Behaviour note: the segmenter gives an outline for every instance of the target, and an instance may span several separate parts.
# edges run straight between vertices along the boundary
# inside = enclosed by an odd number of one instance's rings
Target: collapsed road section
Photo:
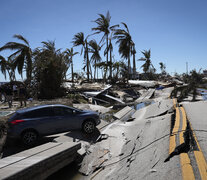
[[[168,89],[162,91],[162,95],[165,94],[164,98],[158,97],[154,99],[154,103],[148,106],[138,110],[130,117],[129,116],[130,121],[117,121],[113,123],[102,132],[107,135],[107,138],[99,142],[95,146],[91,146],[88,153],[83,161],[80,171],[92,179],[206,179],[206,166],[205,155],[202,154],[202,146],[199,145],[199,141],[195,134],[192,125],[189,120],[188,115],[183,107],[179,107],[179,105],[175,99],[169,99]]]
[[[168,143],[169,131],[171,123],[171,118],[173,105],[172,100],[167,100],[158,101],[151,105],[138,110],[131,116],[132,121],[116,121],[101,132],[107,134],[108,138],[100,142],[96,143],[96,145],[90,147],[88,153],[84,159],[80,171],[84,174],[89,176],[89,178],[96,179],[151,179],[161,179],[166,179],[171,174],[175,174],[181,176],[181,174],[178,169],[171,170],[179,163],[178,159],[174,159],[173,164],[170,162],[164,163],[164,161],[168,155]]]

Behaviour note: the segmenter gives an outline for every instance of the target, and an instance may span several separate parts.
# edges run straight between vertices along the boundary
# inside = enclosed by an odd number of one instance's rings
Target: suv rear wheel
[[[33,130],[28,130],[26,131],[22,134],[22,135],[21,139],[24,145],[30,146],[35,144],[36,143],[38,139],[38,135],[37,132],[36,132]]]
[[[86,120],[83,124],[82,128],[85,133],[90,134],[94,132],[95,130],[95,124],[93,120]]]

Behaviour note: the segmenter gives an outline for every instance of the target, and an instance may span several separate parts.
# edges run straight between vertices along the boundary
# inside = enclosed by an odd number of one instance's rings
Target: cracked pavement
[[[96,179],[122,179],[120,180],[129,179],[179,179],[182,177],[180,169],[179,158],[176,156],[168,162],[163,161],[169,156],[169,138],[171,122],[171,117],[173,105],[172,100],[167,99],[171,90],[169,87],[160,93],[165,95],[162,99],[158,94],[155,103],[151,105],[138,110],[132,115],[133,120],[128,122],[116,121],[103,130],[103,134],[108,134],[108,138],[91,146],[94,149],[84,158],[80,172],[84,174],[90,175],[89,178]],[[99,155],[98,152],[106,150],[109,151],[103,155]]]

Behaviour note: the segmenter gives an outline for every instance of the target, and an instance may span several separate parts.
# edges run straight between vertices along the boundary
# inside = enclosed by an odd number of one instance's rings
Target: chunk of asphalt
[[[108,139],[109,135],[107,134],[100,134],[96,140],[96,142],[100,142],[100,141]]]

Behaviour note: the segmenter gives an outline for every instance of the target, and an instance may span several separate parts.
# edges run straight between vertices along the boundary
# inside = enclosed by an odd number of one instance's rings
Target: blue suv
[[[38,138],[42,136],[50,135],[64,132],[76,129],[80,129],[84,132],[89,134],[94,132],[97,125],[100,124],[99,114],[97,112],[81,110],[63,105],[57,104],[51,105],[44,105],[36,106],[19,110],[16,111],[8,120],[9,127],[8,132],[8,137],[15,138],[20,138],[25,145],[31,145],[35,144]]]

